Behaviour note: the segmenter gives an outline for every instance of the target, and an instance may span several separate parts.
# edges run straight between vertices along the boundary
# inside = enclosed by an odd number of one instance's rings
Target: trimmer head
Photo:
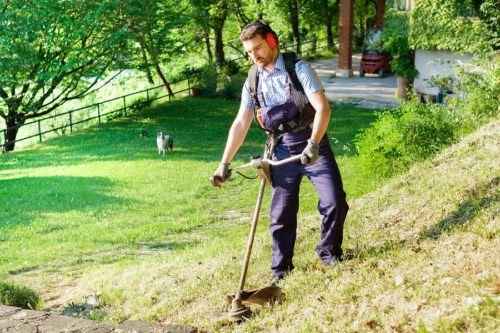
[[[242,321],[244,317],[248,317],[251,315],[251,311],[258,309],[269,303],[280,303],[284,301],[285,295],[278,286],[270,286],[248,291],[242,291],[240,295],[241,299],[235,298],[235,294],[229,295],[227,297],[228,302],[232,308],[228,312],[229,319],[233,321]]]

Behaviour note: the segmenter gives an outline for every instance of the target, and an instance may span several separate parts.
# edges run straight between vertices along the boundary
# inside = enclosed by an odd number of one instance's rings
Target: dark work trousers
[[[297,161],[280,166],[272,167],[272,195],[270,213],[271,220],[270,231],[272,238],[272,272],[274,276],[285,274],[294,268],[292,261],[296,239],[297,217],[299,206],[299,189],[303,175],[309,178],[319,196],[318,209],[323,218],[321,224],[321,237],[316,249],[318,256],[326,264],[332,261],[334,257],[343,255],[341,247],[343,235],[343,228],[348,208],[339,170],[326,134],[319,144],[319,159],[312,164],[304,165]],[[286,134],[276,145],[273,155],[273,160],[281,160],[300,153],[305,148],[310,132],[305,135]]]

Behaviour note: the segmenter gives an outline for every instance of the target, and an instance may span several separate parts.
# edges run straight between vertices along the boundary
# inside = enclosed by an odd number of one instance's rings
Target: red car
[[[383,30],[381,29],[368,29],[365,38],[359,72],[360,77],[364,77],[366,73],[371,74],[377,74],[381,77],[384,77],[386,73],[391,72],[391,68],[389,63],[391,59],[389,54],[385,53],[382,49],[382,42],[381,38]]]

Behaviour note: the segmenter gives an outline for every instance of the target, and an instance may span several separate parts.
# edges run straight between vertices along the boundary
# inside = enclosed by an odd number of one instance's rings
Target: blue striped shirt
[[[259,82],[266,106],[270,106],[282,104],[286,102],[286,95],[288,82],[288,78],[282,54],[279,53],[273,72],[269,73],[259,66]],[[295,65],[295,69],[299,80],[303,87],[305,93],[310,94],[324,89],[324,88],[317,74],[311,66],[311,65],[303,60],[299,60]],[[241,101],[248,109],[254,109],[254,104],[248,88],[248,78],[243,87]],[[308,101],[307,96],[292,89],[292,99],[299,108],[303,108]]]

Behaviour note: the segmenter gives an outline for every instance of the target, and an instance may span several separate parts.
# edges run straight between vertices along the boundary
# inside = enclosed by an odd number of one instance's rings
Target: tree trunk
[[[148,53],[150,53],[153,64],[158,75],[162,83],[165,87],[169,96],[173,96],[174,94],[170,86],[170,85],[163,74],[160,67],[158,59],[156,53],[152,50]]]
[[[334,46],[333,23],[333,19],[337,11],[338,14],[338,2],[334,5],[330,6],[329,4],[329,0],[323,0],[322,2],[322,6],[324,11],[322,16],[324,21],[326,34],[327,36],[327,48],[333,52]]]
[[[400,99],[404,100],[408,100],[408,96],[409,92],[411,89],[411,83],[410,79],[403,77],[397,76],[397,95]]]
[[[144,46],[142,42],[140,41],[139,40],[142,56],[143,63],[145,74],[146,72],[147,79],[150,84],[154,84],[154,80],[153,80],[151,72],[149,67],[149,63],[147,58],[147,54]]]
[[[210,28],[207,26],[203,31],[206,49],[208,57],[209,63],[212,63],[213,61],[213,56],[210,43]]]
[[[170,86],[170,85],[163,74],[159,65],[157,61],[154,61],[154,66],[156,70],[157,74],[165,87],[169,96],[174,96],[174,94]]]
[[[326,24],[327,41],[327,45],[329,50],[333,50],[334,48],[334,38],[333,34],[332,23],[330,22]]]
[[[261,8],[261,0],[256,0],[256,1],[258,8],[258,19],[261,20],[263,19],[263,14]]]
[[[19,128],[23,125],[25,120],[21,118],[19,114],[10,112],[5,120],[7,128],[5,134],[5,140],[3,150],[5,152],[13,151],[15,147],[15,143],[17,135]]]
[[[215,37],[215,51],[216,61],[219,68],[223,67],[225,63],[225,56],[223,47],[222,32],[223,22],[221,25],[217,25],[214,27]]]
[[[290,18],[291,22],[294,42],[295,49],[296,53],[300,54],[301,52],[301,45],[299,28],[298,5],[297,0],[290,0],[289,3]]]

